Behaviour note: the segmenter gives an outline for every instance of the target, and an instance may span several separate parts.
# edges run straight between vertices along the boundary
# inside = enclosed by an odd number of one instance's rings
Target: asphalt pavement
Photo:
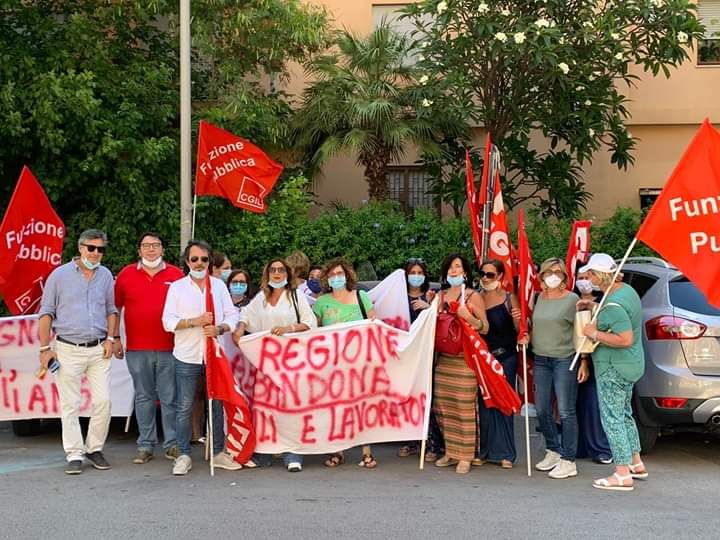
[[[629,493],[606,492],[591,488],[592,479],[610,474],[611,467],[578,460],[579,477],[556,481],[537,471],[527,478],[521,420],[517,419],[519,461],[509,472],[489,463],[463,476],[429,464],[420,472],[417,457],[396,458],[398,443],[373,447],[380,466],[373,471],[358,468],[359,449],[349,451],[349,461],[334,471],[322,466],[322,456],[308,456],[302,473],[288,473],[278,459],[270,469],[217,472],[211,479],[207,464],[201,461],[201,447],[194,448],[194,468],[187,477],[171,477],[171,462],[159,456],[145,465],[133,465],[134,436],[114,427],[104,453],[113,466],[108,472],[95,470],[86,465],[82,476],[66,476],[58,426],[52,425],[40,436],[15,438],[9,423],[0,423],[0,538],[85,539],[184,538],[296,539],[523,538],[720,538],[720,438],[687,433],[661,438],[655,450],[644,458],[651,477]],[[534,461],[542,458],[542,438],[534,433],[531,438]]]

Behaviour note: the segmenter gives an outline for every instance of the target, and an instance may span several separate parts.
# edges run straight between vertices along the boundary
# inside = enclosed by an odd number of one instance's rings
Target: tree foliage
[[[510,205],[534,200],[546,215],[578,215],[590,196],[585,190],[581,171],[600,151],[609,150],[611,162],[622,169],[633,163],[632,151],[636,141],[624,126],[629,115],[625,91],[638,80],[629,67],[634,63],[650,74],[670,76],[672,68],[687,60],[692,41],[703,34],[689,0],[592,0],[583,2],[560,0],[428,0],[407,6],[406,13],[417,25],[416,44],[422,54],[419,67],[429,78],[422,98],[434,115],[444,117],[452,110],[470,124],[484,126],[502,152],[505,168],[503,194]]]

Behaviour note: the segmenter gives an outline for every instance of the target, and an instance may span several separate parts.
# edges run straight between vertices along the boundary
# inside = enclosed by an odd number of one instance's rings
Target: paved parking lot
[[[58,428],[51,426],[43,436],[15,438],[8,423],[0,423],[0,538],[214,538],[221,536],[258,539],[273,538],[316,539],[363,538],[719,538],[718,495],[720,491],[720,438],[686,433],[660,439],[655,451],[645,458],[652,477],[630,493],[608,493],[590,488],[592,479],[609,473],[609,467],[580,460],[578,478],[553,481],[539,472],[527,479],[521,440],[519,462],[511,472],[489,464],[475,469],[465,477],[430,465],[420,472],[415,458],[395,458],[397,445],[381,445],[374,450],[381,465],[374,471],[361,470],[350,460],[336,471],[324,468],[321,456],[308,457],[304,472],[290,475],[278,462],[269,470],[220,471],[211,479],[206,465],[200,462],[201,448],[195,448],[195,467],[186,478],[170,476],[171,462],[158,458],[143,466],[133,465],[134,435],[125,435],[119,426],[113,429],[105,454],[114,466],[107,472],[88,468],[78,477],[65,476]],[[532,436],[534,459],[542,457],[541,436]],[[518,434],[523,432],[518,418]]]

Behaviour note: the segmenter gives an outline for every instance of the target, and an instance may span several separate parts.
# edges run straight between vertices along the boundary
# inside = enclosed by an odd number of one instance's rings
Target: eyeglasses
[[[105,253],[106,247],[104,246],[99,246],[88,244],[80,244],[84,247],[91,253],[95,252],[96,250],[101,254]]]
[[[247,282],[243,280],[232,280],[231,283],[243,284],[247,284]]]
[[[425,263],[424,259],[420,258],[409,258],[406,260],[406,264],[425,264]]]
[[[343,271],[338,271],[340,272],[329,273],[327,276],[328,278],[337,277],[343,277],[345,276],[345,272]]]
[[[286,274],[287,270],[283,267],[269,267],[268,272],[271,274]]]
[[[207,256],[193,256],[189,258],[190,263],[195,263],[199,261],[200,261],[204,263],[208,263],[209,261],[209,257]]]
[[[496,272],[491,272],[479,271],[478,275],[481,278],[495,279],[498,275]]]
[[[144,249],[158,249],[162,248],[162,243],[157,242],[155,243],[142,243],[141,242],[140,247]]]

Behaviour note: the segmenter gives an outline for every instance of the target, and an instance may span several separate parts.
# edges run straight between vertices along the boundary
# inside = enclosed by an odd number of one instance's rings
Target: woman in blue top
[[[584,330],[584,335],[599,344],[592,357],[597,383],[601,420],[612,451],[615,471],[611,476],[593,481],[593,487],[606,490],[629,491],[634,489],[633,479],[647,479],[648,473],[640,457],[640,444],[631,404],[633,386],[644,372],[644,354],[641,341],[641,329],[642,319],[640,299],[632,287],[619,281],[614,281],[614,273],[617,267],[612,257],[606,254],[599,253],[593,255],[581,272],[589,272],[591,282],[606,292],[607,298],[604,306],[599,312],[596,323],[587,325]]]

